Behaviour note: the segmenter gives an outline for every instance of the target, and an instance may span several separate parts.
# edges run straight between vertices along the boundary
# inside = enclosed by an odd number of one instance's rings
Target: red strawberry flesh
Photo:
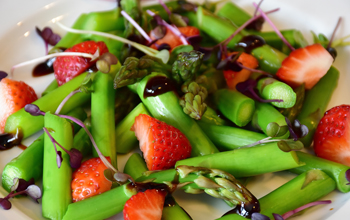
[[[140,192],[130,198],[126,203],[123,210],[124,220],[161,220],[162,214],[166,193],[163,191],[155,189],[149,189],[144,192]]]
[[[100,194],[111,189],[112,182],[106,179],[104,175],[104,170],[107,168],[101,160],[100,158],[91,158],[81,164],[80,168],[76,170],[73,174],[72,183],[71,182],[73,202],[77,202],[78,201],[83,200],[92,196]],[[110,158],[107,156],[107,158],[110,163]]]
[[[144,114],[141,114],[135,118],[135,122],[132,128],[140,143],[140,148],[143,153],[147,166],[149,170],[162,170],[172,168],[178,160],[184,159],[189,157],[191,153],[191,149],[190,142],[182,132],[176,128],[163,122]]]
[[[63,56],[61,57],[57,57],[53,65],[55,77],[58,83],[58,85],[62,85],[77,76],[84,72],[93,65],[94,65],[96,61],[89,62],[91,59],[78,56]],[[93,41],[84,41],[86,42],[79,43],[68,49],[64,52],[77,52],[93,54],[99,49],[99,54],[101,55],[109,51],[105,43],[101,41],[97,42]]]
[[[6,121],[9,116],[22,108],[27,104],[29,104],[37,100],[37,96],[33,88],[21,81],[17,81],[6,78],[3,78],[0,82],[0,133],[3,133]]]
[[[278,71],[277,70],[276,76],[293,87],[298,86],[305,83],[305,88],[310,89],[325,75],[331,66],[333,62],[333,58],[327,50],[319,44],[314,44],[306,47],[297,49],[291,52],[289,56],[282,62],[282,65]]]
[[[314,138],[314,146],[315,154],[320,157],[326,159],[336,162],[341,163],[350,167],[350,105],[341,105],[333,108],[327,111],[321,120],[316,130]]]

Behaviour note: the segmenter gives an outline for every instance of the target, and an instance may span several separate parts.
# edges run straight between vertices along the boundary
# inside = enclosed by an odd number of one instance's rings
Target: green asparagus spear
[[[115,91],[113,85],[113,79],[110,75],[101,72],[97,72],[93,81],[93,91],[91,95],[91,132],[98,147],[101,152],[104,156],[110,156],[113,167],[117,167],[115,135],[114,105]],[[95,149],[93,149],[93,153],[95,157],[98,157],[97,153]]]
[[[317,169],[321,170],[331,177],[336,182],[338,190],[344,193],[346,193],[350,191],[350,185],[347,184],[349,183],[346,177],[346,171],[350,169],[350,167],[334,162],[321,158],[315,156],[307,153],[301,152],[296,152],[300,161],[304,162],[305,164],[306,165],[296,168],[290,170],[290,171],[297,174],[300,174],[309,170]]]
[[[73,203],[69,204],[67,211],[63,217],[63,220],[88,220],[105,219],[110,217],[122,211],[126,202],[132,195],[136,194],[136,190],[128,184],[123,185],[115,188],[103,193],[99,195],[94,196],[88,199]]]
[[[28,181],[33,178],[37,181],[41,179],[43,170],[43,162],[44,140],[44,135],[41,135],[27,148],[17,157],[11,160],[5,167],[2,173],[2,184],[3,188],[9,192],[11,187],[13,184],[13,179],[17,177]],[[68,115],[79,119],[80,120],[85,120],[87,116],[85,112],[82,108],[77,108],[68,113]],[[77,142],[75,136],[74,143],[79,142],[73,147],[83,152],[83,156],[87,156],[88,151],[82,149],[81,143],[86,143],[84,142],[80,142],[80,137]],[[78,132],[77,137],[80,132],[79,127],[73,122],[73,131]],[[86,147],[89,148],[89,146]]]
[[[209,138],[210,138],[215,145],[221,151],[231,150],[247,145],[252,144],[263,139],[267,137],[266,135],[244,129],[229,126],[225,126],[205,123],[199,120],[198,124]]]
[[[124,173],[129,175],[134,179],[141,177],[144,172],[148,171],[147,166],[144,160],[139,153],[133,153],[129,158],[126,163],[124,169]]]
[[[339,71],[335,67],[331,67],[328,71],[325,76],[320,79],[320,80],[313,88],[306,92],[303,106],[300,113],[297,118],[300,122],[308,127],[309,131],[308,135],[300,139],[304,144],[304,146],[310,146],[313,140],[313,136],[315,132],[317,126],[323,115],[326,110],[328,104],[334,91],[337,86],[339,75]]]
[[[270,172],[274,172],[288,169],[288,167],[298,167],[304,164],[298,161],[298,159],[294,151],[287,153],[282,151],[278,148],[277,143],[271,143],[249,148],[245,148],[222,152],[211,155],[207,155],[199,157],[194,157],[179,161],[176,163],[176,167],[180,165],[195,166],[214,168],[233,174],[236,178],[252,176]]]
[[[144,94],[146,89],[150,89],[146,86],[152,84],[152,80],[157,79],[166,79],[164,74],[158,73],[153,73],[145,77],[140,81],[137,87],[137,93],[144,104],[153,117],[172,125],[177,128],[186,135],[190,142],[192,147],[191,156],[211,154],[219,151],[217,149],[196,123],[195,121],[184,113],[179,103],[178,97],[171,91],[155,96],[146,97]]]
[[[54,79],[44,91],[42,94],[42,96],[44,96],[54,90],[58,88],[58,84],[56,79]]]
[[[60,149],[63,160],[59,169],[56,158],[57,156],[52,141],[46,133],[44,135],[44,151],[43,174],[43,186],[42,209],[42,213],[44,217],[52,219],[62,219],[69,205],[72,201],[71,188],[70,186],[72,177],[72,170],[69,161],[69,155],[64,151]],[[45,115],[45,126],[48,130],[53,138],[62,146],[68,150],[72,149],[73,141],[73,136],[71,124],[67,120],[47,112]]]
[[[335,189],[336,185],[332,178],[328,176],[323,172],[319,170],[311,170],[311,171],[303,173],[298,176],[265,196],[259,199],[261,209],[260,213],[267,216],[271,219],[275,218],[271,215],[274,213],[282,215],[289,211],[293,210],[300,207],[304,205],[318,200],[329,193]],[[243,220],[247,218],[245,218],[239,215],[235,214],[228,214],[218,219],[219,220]],[[315,176],[316,178],[305,186],[305,182],[308,176]]]
[[[117,151],[117,153],[121,153],[124,154],[130,152],[136,145],[137,147],[137,139],[134,132],[130,130],[130,129],[134,123],[135,119],[135,117],[139,115],[140,114],[145,114],[149,115],[149,113],[146,108],[141,102],[140,104],[135,107],[116,127],[115,130],[115,137],[116,143],[118,143],[116,147]]]
[[[32,116],[28,113],[23,108],[8,117],[5,127],[5,132],[8,133],[14,132],[18,127],[23,133],[23,137],[24,139],[35,133],[44,127],[44,120],[43,116]],[[65,97],[71,92],[78,88],[81,84],[86,75],[87,74],[81,74],[48,94],[40,98],[36,101],[32,103],[37,105],[41,110],[45,112],[49,111],[54,112]],[[65,114],[75,108],[85,103],[90,100],[90,94],[82,93],[78,93],[71,97],[62,109],[61,114]]]
[[[281,100],[281,102],[277,101],[271,102],[271,104],[277,107],[282,108],[289,108],[294,106],[296,102],[296,94],[290,86],[276,79],[272,78],[263,78],[258,81],[257,86],[259,93],[264,99],[273,100]]]
[[[226,89],[221,89],[214,93],[214,102],[223,115],[237,125],[241,127],[247,125],[251,120],[254,113],[255,107],[255,101],[250,98],[237,91]]]

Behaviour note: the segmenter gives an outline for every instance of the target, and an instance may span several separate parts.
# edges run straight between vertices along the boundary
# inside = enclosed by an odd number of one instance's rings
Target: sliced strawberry
[[[280,78],[283,81],[294,87],[305,83],[305,88],[310,89],[324,76],[331,66],[333,62],[333,58],[327,50],[319,44],[314,44],[306,47],[297,49],[291,52],[289,56],[282,62],[282,65],[278,71],[277,70],[276,76]]]
[[[123,210],[124,220],[161,220],[162,214],[166,193],[163,191],[155,189],[149,189],[144,192],[140,192],[130,198],[126,203]]]
[[[80,168],[76,170],[73,174],[72,183],[71,183],[73,202],[77,202],[78,201],[83,200],[92,196],[100,194],[111,189],[112,182],[106,179],[104,175],[104,170],[107,168],[101,160],[100,158],[91,158],[81,164]],[[107,159],[110,163],[110,159],[108,156]]]
[[[223,71],[226,82],[229,89],[236,90],[236,86],[238,83],[246,81],[250,76],[252,72],[246,69],[242,68],[240,71],[226,70]],[[249,54],[242,52],[236,61],[240,63],[244,66],[253,69],[257,68],[259,64],[257,59],[253,56]],[[237,52],[233,52],[227,55],[230,56],[234,54],[237,54]]]
[[[163,44],[167,44],[170,46],[171,50],[177,46],[182,45],[183,45],[183,43],[180,38],[171,31],[172,30],[167,29],[167,31],[164,37],[156,41],[156,44],[159,45]],[[179,31],[186,37],[189,37],[199,35],[200,33],[199,29],[195,28],[197,27],[189,26],[185,26],[187,27],[178,27]],[[156,45],[154,43],[151,47],[155,49],[157,49]],[[150,36],[153,41],[155,39],[151,32]]]
[[[319,123],[314,136],[314,146],[315,154],[320,157],[326,159],[340,163],[345,165],[350,166],[350,105],[340,105],[329,110],[325,113],[323,117]]]
[[[135,122],[131,129],[131,130],[135,131],[135,134],[139,141],[140,148],[143,153],[147,166],[149,170],[162,170],[172,168],[178,160],[181,160],[189,157],[191,153],[191,146],[189,141],[186,137],[181,131],[174,127],[156,119],[144,114],[140,114],[135,118]]]
[[[3,133],[6,121],[9,116],[22,108],[27,104],[29,104],[37,100],[37,96],[33,88],[21,81],[17,81],[6,78],[3,78],[0,82],[0,133]]]
[[[58,83],[58,85],[62,85],[77,76],[86,71],[90,67],[95,64],[96,61],[89,62],[91,59],[78,56],[64,56],[60,57],[57,57],[54,62],[53,66],[55,77]],[[101,55],[109,51],[105,43],[101,41],[100,42],[90,41],[84,41],[86,42],[79,43],[68,49],[64,52],[79,52],[84,53],[95,54],[95,53],[99,47],[99,54]]]

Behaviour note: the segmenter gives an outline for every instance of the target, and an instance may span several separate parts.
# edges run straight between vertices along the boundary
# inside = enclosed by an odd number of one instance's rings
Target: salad
[[[176,196],[177,203],[184,204],[183,206],[190,214],[195,219],[212,219],[219,216],[229,210],[229,207],[222,202],[203,195],[196,196],[188,195],[178,192]],[[265,175],[254,178],[253,182],[249,183],[248,187],[258,198],[262,196],[287,180],[294,176],[283,173],[279,175]],[[317,218],[324,219],[324,216],[334,212],[341,206],[345,207],[344,201],[349,196],[334,192],[326,197],[332,199],[333,203],[325,208],[316,207],[301,216],[296,218],[300,219]],[[339,87],[335,92],[329,106],[333,106],[350,102],[341,94],[346,94],[346,75],[342,74],[339,83]],[[34,86],[39,95],[44,86],[53,78],[47,77],[31,79],[28,74],[24,74],[19,70],[14,77],[18,77],[23,80]],[[267,8],[281,7],[281,11],[275,14],[271,15],[271,19],[275,21],[278,16],[288,10],[285,14],[290,14],[287,19],[291,19],[294,17],[292,12],[296,10],[296,8],[286,6],[292,3],[275,2],[266,1],[263,5]],[[331,33],[334,27],[337,17],[335,17],[332,23],[328,17],[327,21],[327,25],[315,18],[315,27],[319,27],[320,23],[322,28],[319,30],[310,25],[301,30],[306,34],[311,29],[317,33]],[[35,218],[42,215],[37,205],[33,205],[31,201],[23,203],[22,199],[17,201],[12,201],[15,207],[19,209],[18,211],[27,210],[36,210],[34,215],[29,213],[29,218]],[[8,151],[1,152],[0,159],[1,171],[6,163],[16,155],[20,153],[21,150],[15,148]],[[22,61],[16,55],[18,52],[13,51],[0,56],[5,58],[3,62],[10,67],[13,65]],[[339,68],[341,73],[346,73],[346,66],[342,62],[348,49],[341,48],[337,59],[334,65]],[[280,26],[277,22],[278,27],[283,27],[289,26],[286,28],[300,27],[288,21],[286,26],[282,23]],[[15,208],[10,211],[6,211],[0,210],[0,215],[7,217],[8,213],[14,213]],[[41,24],[42,17],[38,18],[32,17],[35,26]],[[249,12],[254,8],[246,3],[239,2],[236,4],[242,4]],[[28,56],[32,56],[34,51],[43,47],[37,46],[30,49],[30,54],[25,57],[29,60]],[[109,9],[113,3],[107,2],[99,3],[107,7],[101,9]],[[98,4],[94,1],[88,2],[89,3],[77,1],[82,4]],[[338,33],[341,37],[347,33],[341,29]],[[346,214],[346,210],[341,209],[342,210],[335,214],[342,213],[338,215]],[[61,7],[68,2],[60,3],[55,7]],[[206,212],[198,213],[198,210],[209,210]],[[62,22],[69,24],[63,16]],[[51,19],[50,14],[43,17]],[[52,27],[60,33],[61,29]],[[36,42],[41,45],[39,37]],[[123,164],[123,160],[119,160],[119,164]],[[33,140],[28,140],[24,143],[29,143]],[[5,192],[1,189],[1,193],[5,195]],[[88,9],[95,10],[94,6]],[[122,218],[121,216],[116,216],[117,219]],[[306,12],[304,16],[309,16]],[[18,45],[23,45],[20,41]],[[8,40],[10,35],[6,36]],[[335,209],[330,212],[329,209]],[[207,217],[212,214],[213,217]],[[331,219],[335,215],[331,215]],[[31,39],[36,37],[31,36]],[[214,215],[214,212],[219,213]],[[74,18],[70,20],[75,21]],[[298,2],[294,4],[298,5]],[[205,203],[202,202],[205,199]],[[41,56],[42,54],[37,55]]]

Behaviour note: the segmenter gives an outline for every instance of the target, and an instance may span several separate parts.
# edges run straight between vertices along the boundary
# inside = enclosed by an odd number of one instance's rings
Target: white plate
[[[42,41],[35,32],[35,26],[42,28],[46,26],[51,26],[55,32],[64,33],[52,23],[52,19],[60,19],[65,25],[71,25],[80,13],[96,10],[106,10],[114,7],[116,1],[86,0],[38,0],[34,1],[18,0],[2,0],[0,10],[0,70],[9,71],[12,65],[44,55],[45,51]],[[273,0],[265,0],[262,6],[265,11],[279,7],[280,11],[269,16],[278,27],[284,29],[295,28],[301,30],[311,43],[310,30],[330,36],[340,15],[344,18],[336,36],[340,37],[350,34],[350,15],[348,11],[350,7],[350,1],[342,0],[308,0],[281,1]],[[205,195],[187,195],[178,191],[175,195],[177,202],[186,209],[193,219],[208,220],[217,218],[230,209],[224,202]],[[333,204],[310,208],[301,216],[295,217],[296,220],[317,219],[347,219],[350,213],[349,209],[350,203],[350,194],[342,194],[335,191],[323,199],[332,199]],[[348,85],[350,81],[350,63],[346,62],[350,54],[350,48],[338,48],[338,57],[334,65],[340,70],[341,74],[338,87],[335,92],[329,107],[341,104],[350,104],[350,89]],[[31,199],[12,199],[13,208],[7,212],[0,208],[0,218],[5,220],[14,219],[41,219],[41,207],[30,200]],[[262,175],[253,179],[248,188],[259,198],[290,179],[295,175],[283,173]],[[31,67],[16,70],[13,78],[22,80],[33,86],[38,94],[42,92],[47,84],[52,80],[52,76],[47,76],[35,79],[31,77]],[[22,151],[17,148],[0,152],[0,171],[14,157]],[[250,1],[236,0],[235,2],[250,12],[254,11]],[[0,186],[0,197],[5,194],[4,189]],[[122,219],[122,215],[119,214],[112,219]],[[272,29],[265,23],[264,30]],[[24,144],[29,144],[31,140],[27,140]]]

